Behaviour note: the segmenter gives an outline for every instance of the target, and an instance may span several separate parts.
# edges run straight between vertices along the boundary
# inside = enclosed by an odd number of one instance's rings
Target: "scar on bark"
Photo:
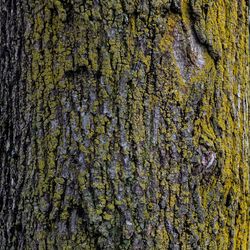
[[[195,6],[194,1],[191,1],[190,7],[189,10],[190,14],[193,19],[194,25],[193,23],[192,28],[197,39],[200,43],[202,45],[206,48],[209,54],[213,59],[216,63],[217,62],[221,59],[221,52],[213,46],[212,42],[208,39],[206,35],[206,31],[204,27],[202,27],[201,22],[201,21],[204,17],[202,15],[203,12],[206,16],[207,15],[209,7],[210,7],[209,4],[205,4],[204,6]]]
[[[207,175],[208,173],[212,173],[213,170],[217,163],[217,156],[215,152],[209,149],[204,152],[202,152],[199,150],[198,156],[195,157],[194,163],[194,167],[192,173],[195,176],[202,174]]]

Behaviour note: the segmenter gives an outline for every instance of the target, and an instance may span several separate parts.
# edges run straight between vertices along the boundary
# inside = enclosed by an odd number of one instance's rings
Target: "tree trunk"
[[[0,101],[0,149],[0,235],[1,249],[199,249],[249,249],[249,120],[248,23],[247,0],[143,0],[139,1],[129,0],[73,0],[0,0],[0,58]]]

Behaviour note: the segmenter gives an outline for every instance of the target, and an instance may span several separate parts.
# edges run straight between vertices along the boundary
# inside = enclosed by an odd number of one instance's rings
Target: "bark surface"
[[[44,0],[0,0],[0,117],[0,249],[212,249],[249,249],[249,109],[249,78],[248,23],[247,0],[93,0]]]

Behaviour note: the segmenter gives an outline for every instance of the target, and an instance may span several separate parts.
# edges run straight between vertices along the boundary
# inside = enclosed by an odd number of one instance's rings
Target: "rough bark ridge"
[[[248,106],[249,102],[248,63],[248,24],[246,0],[140,0],[97,0],[93,1],[67,0],[0,0],[0,23],[1,27],[0,46],[1,59],[0,66],[0,116],[1,169],[0,174],[0,249],[247,249],[249,242],[249,219],[248,214],[249,196],[249,143]]]

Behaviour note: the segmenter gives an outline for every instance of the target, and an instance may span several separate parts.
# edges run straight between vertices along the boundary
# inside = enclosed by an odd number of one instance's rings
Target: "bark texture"
[[[132,0],[0,0],[0,82],[0,148],[0,249],[212,249],[249,249],[249,109],[248,19],[247,0]]]

